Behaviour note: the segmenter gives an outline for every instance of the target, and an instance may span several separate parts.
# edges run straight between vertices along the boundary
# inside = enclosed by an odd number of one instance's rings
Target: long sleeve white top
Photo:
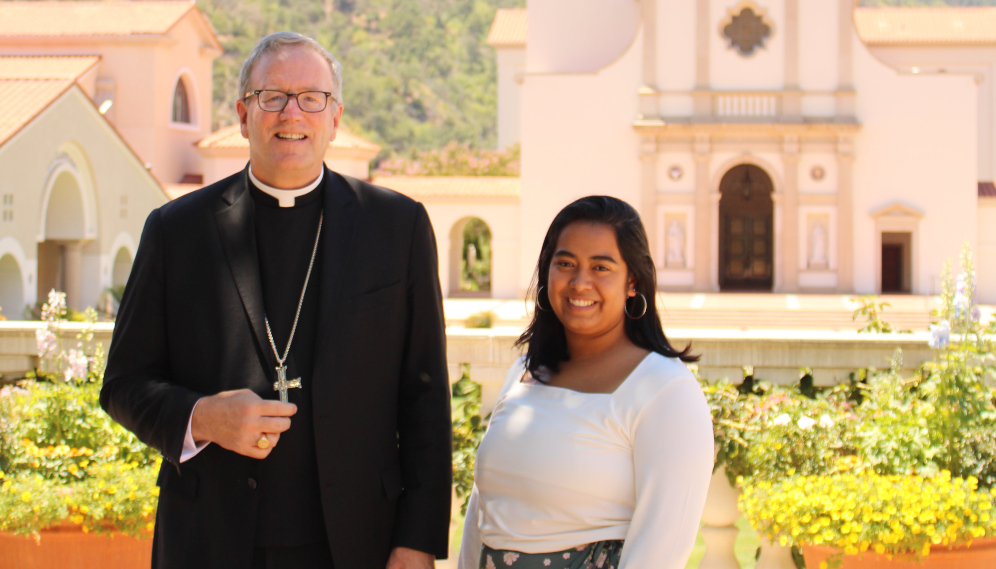
[[[683,569],[694,545],[713,466],[713,435],[709,409],[697,381],[682,362],[651,352],[613,393],[584,393],[540,383],[521,383],[525,367],[522,358],[510,369],[476,459],[475,486],[469,502],[459,558],[459,569],[477,569],[482,543],[490,547],[529,553],[555,552],[602,540],[625,539],[620,569]]]

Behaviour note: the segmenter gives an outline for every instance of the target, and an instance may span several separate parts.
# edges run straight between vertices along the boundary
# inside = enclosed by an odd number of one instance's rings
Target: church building
[[[610,193],[638,208],[648,231],[662,289],[681,291],[741,291],[938,294],[942,265],[968,243],[975,253],[981,302],[996,302],[996,93],[996,8],[864,8],[852,0],[529,0],[528,10],[499,10],[489,37],[498,58],[499,144],[522,144],[518,288],[521,295],[529,283],[545,230],[560,207],[583,195]]]

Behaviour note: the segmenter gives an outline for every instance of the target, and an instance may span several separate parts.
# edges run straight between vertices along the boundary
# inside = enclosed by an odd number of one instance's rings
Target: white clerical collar
[[[322,168],[319,177],[308,185],[298,189],[280,189],[272,187],[261,182],[253,173],[250,165],[248,174],[251,181],[256,187],[265,193],[277,199],[281,208],[293,207],[297,197],[307,194],[316,188],[322,182],[324,175],[324,167]]]

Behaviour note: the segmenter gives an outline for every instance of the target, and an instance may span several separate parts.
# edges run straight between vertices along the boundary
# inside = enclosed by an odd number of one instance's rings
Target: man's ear
[[[337,135],[340,124],[341,116],[343,112],[343,105],[336,104],[337,110],[333,116],[333,126],[332,133],[330,141],[334,141]]]
[[[241,133],[244,138],[248,139],[248,129],[247,125],[248,109],[243,98],[243,100],[238,100],[235,105],[237,112],[239,116]]]

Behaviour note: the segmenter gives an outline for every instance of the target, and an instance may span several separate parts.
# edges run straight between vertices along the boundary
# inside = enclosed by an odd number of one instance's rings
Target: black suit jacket
[[[315,346],[312,397],[320,492],[329,540],[337,569],[383,569],[393,546],[404,546],[446,557],[451,493],[451,434],[444,326],[433,232],[423,205],[399,194],[346,176],[324,171],[325,224],[323,228],[319,328]],[[159,475],[160,494],[153,548],[153,567],[249,567],[256,524],[258,461],[212,445],[181,465],[179,459],[191,411],[199,397],[245,387],[270,398],[276,361],[267,340],[254,227],[254,204],[243,172],[161,206],[149,215],[118,315],[100,399],[108,414],[166,457]]]

